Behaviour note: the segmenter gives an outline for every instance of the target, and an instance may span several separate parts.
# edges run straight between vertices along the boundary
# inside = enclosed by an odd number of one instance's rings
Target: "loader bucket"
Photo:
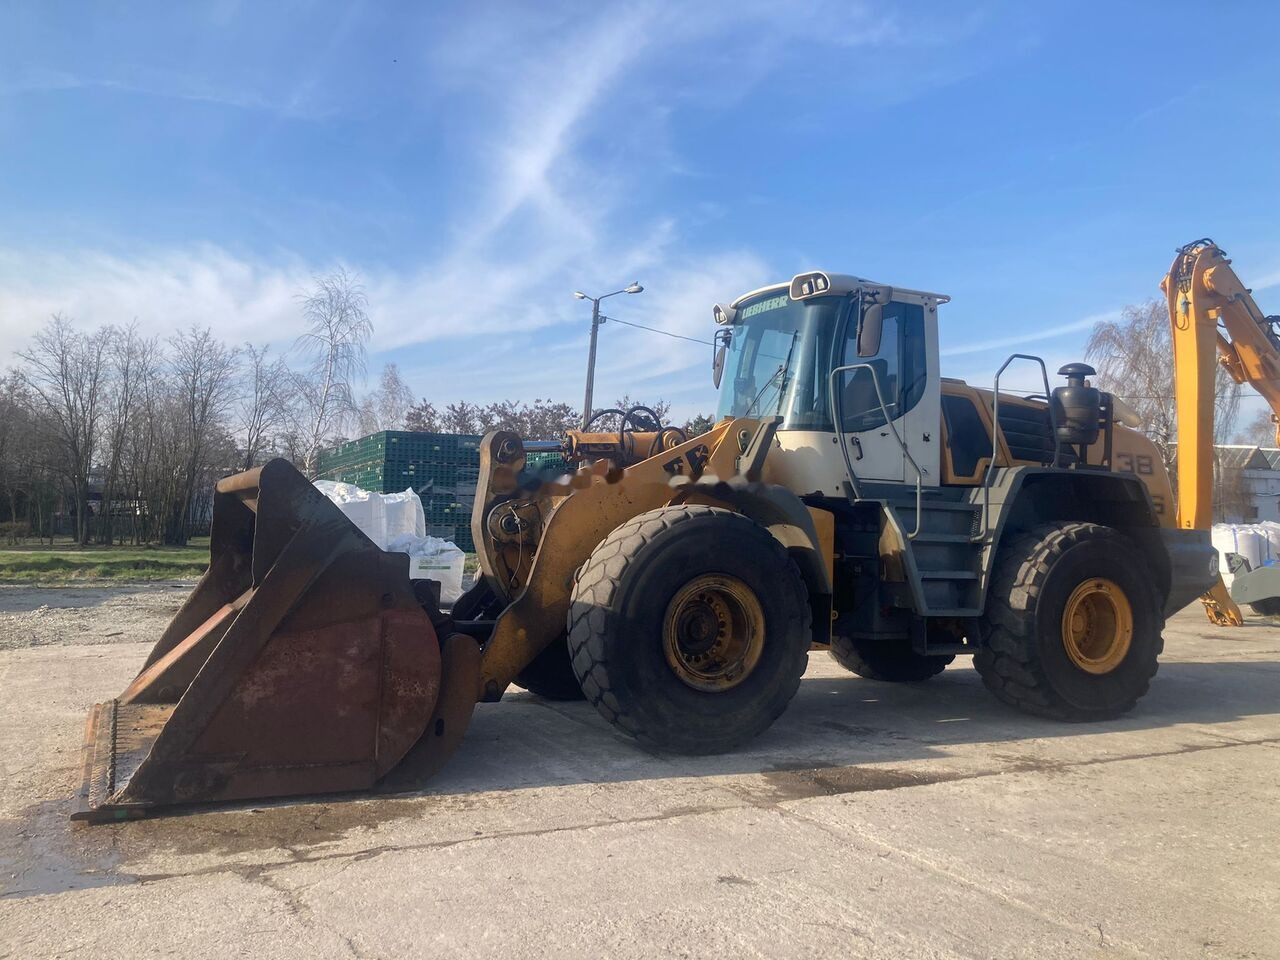
[[[155,646],[140,673],[117,698],[94,706],[87,721],[82,784],[73,818],[96,821],[130,818],[162,805],[364,789],[370,787],[419,741],[429,723],[442,735],[445,723],[434,715],[441,686],[441,649],[430,619],[416,598],[408,577],[408,557],[382,551],[286,461],[274,460],[262,467],[221,480],[215,489],[209,568]],[[456,742],[455,706],[447,740]],[[431,750],[431,735],[419,748]]]

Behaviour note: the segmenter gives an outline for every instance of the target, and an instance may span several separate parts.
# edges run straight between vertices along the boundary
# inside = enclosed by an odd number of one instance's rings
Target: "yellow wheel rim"
[[[1130,648],[1133,634],[1133,617],[1131,604],[1122,589],[1110,579],[1092,578],[1078,584],[1068,599],[1062,616],[1062,638],[1067,654],[1074,664],[1086,672],[1099,675],[1111,672],[1124,660]]]
[[[663,642],[667,663],[680,680],[694,689],[709,692],[721,692],[735,687],[747,678],[758,663],[764,644],[764,613],[754,593],[743,581],[729,575],[707,574],[692,579],[669,602],[664,619]]]

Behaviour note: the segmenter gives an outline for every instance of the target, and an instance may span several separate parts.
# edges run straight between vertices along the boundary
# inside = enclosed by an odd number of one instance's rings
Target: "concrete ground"
[[[89,704],[121,691],[148,649],[119,627],[125,607],[157,633],[183,593],[159,587],[143,591],[0,592],[0,628],[10,639],[0,654],[0,957],[182,957],[685,956],[1280,958],[1280,626],[1256,620],[1236,632],[1211,629],[1196,608],[1179,615],[1168,627],[1166,655],[1150,695],[1123,721],[1077,727],[1025,717],[994,702],[966,662],[921,685],[887,685],[855,678],[817,653],[787,715],[749,749],[724,757],[693,759],[655,755],[617,734],[586,705],[548,703],[521,691],[479,709],[463,749],[438,778],[402,793],[188,810],[177,816],[89,828],[66,821]],[[70,616],[76,631],[57,642],[44,627],[55,617]]]

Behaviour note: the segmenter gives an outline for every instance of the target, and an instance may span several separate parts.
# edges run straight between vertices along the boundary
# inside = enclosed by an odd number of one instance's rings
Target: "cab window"
[[[992,445],[990,434],[979,412],[969,397],[960,395],[943,395],[942,400],[942,410],[947,432],[947,440],[951,458],[953,475],[959,478],[972,477],[975,473],[981,459],[991,457]]]
[[[884,305],[879,353],[873,358],[858,357],[857,325],[851,323],[843,348],[842,364],[864,363],[869,365],[846,373],[841,401],[844,433],[862,432],[884,426],[886,422],[875,388],[877,380],[890,418],[896,420],[913,408],[922,397],[927,383],[927,365],[923,305],[892,302]]]

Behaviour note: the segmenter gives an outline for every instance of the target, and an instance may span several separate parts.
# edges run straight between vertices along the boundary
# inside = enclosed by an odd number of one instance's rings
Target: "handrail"
[[[990,486],[995,473],[999,447],[999,439],[1002,434],[998,414],[1000,398],[999,385],[1001,377],[1007,368],[1016,360],[1026,360],[1036,363],[1040,368],[1045,391],[1046,405],[1049,419],[1050,433],[1054,445],[1052,466],[1058,467],[1060,457],[1060,444],[1054,412],[1046,365],[1040,356],[1015,353],[1010,355],[998,369],[994,377],[992,404],[992,454],[983,481],[983,502],[981,520],[981,532],[972,539],[977,542],[984,540],[988,531],[989,515],[989,499]]]
[[[837,366],[830,371],[830,389],[833,425],[840,439],[840,447],[850,480],[857,492],[855,472],[849,455],[843,420],[842,391],[837,389],[836,375],[855,369],[866,369],[870,372],[878,403],[885,420],[906,461],[910,463],[916,475],[916,513],[915,528],[908,535],[909,541],[914,539],[921,533],[923,485],[923,473],[903,441],[888,411],[874,366],[868,362]]]

